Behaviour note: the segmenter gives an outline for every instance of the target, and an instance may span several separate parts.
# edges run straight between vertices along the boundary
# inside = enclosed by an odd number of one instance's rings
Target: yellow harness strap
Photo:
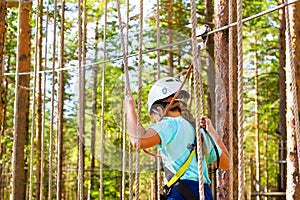
[[[189,157],[188,158],[185,162],[169,181],[166,185],[169,189],[181,176],[182,176],[189,166],[190,163],[192,159],[195,154],[196,151],[194,147],[193,149],[190,153]]]

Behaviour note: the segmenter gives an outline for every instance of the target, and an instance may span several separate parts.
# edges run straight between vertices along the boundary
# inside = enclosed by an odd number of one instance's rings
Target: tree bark
[[[300,50],[300,1],[287,7],[288,11],[285,13],[289,18],[292,48],[291,55],[289,53],[290,43],[286,40],[286,83],[287,111],[286,115],[287,125],[287,186],[286,195],[287,199],[300,199],[299,171],[296,135],[295,118],[298,114],[299,117],[299,108],[297,113],[295,113],[296,109],[299,104],[300,94],[299,96],[300,87],[300,74],[299,76],[300,68],[300,58],[299,54]],[[295,76],[295,80],[298,87],[296,90],[297,95],[295,97],[291,87],[293,82],[292,81],[292,76]],[[292,74],[292,65],[293,63],[295,70],[295,74]],[[297,98],[297,105],[293,103],[294,98]]]
[[[259,99],[258,86],[258,72],[259,68],[258,63],[257,53],[255,50],[254,55],[255,78],[254,76],[255,83],[255,94],[254,98],[255,108],[255,148],[256,169],[255,178],[257,182],[256,183],[256,192],[259,192],[261,183],[260,182],[261,178],[260,180],[260,135],[259,116],[259,102],[258,97]],[[256,46],[256,38],[254,35],[255,40],[254,42]],[[260,199],[260,196],[257,196],[256,199]]]
[[[41,79],[42,74],[38,72],[37,77],[37,96],[36,100],[37,108],[37,129],[36,127],[37,139],[36,148],[37,154],[36,173],[36,178],[37,182],[36,187],[36,198],[38,199],[42,198],[40,193],[42,190],[42,176],[42,170],[43,170],[41,158],[42,134],[42,77]],[[38,8],[39,15],[39,19],[38,24],[39,22],[38,38],[37,55],[37,61],[38,71],[42,71],[43,67],[42,66],[42,49],[43,51],[42,44],[43,39],[42,28],[42,23],[43,13],[42,9],[43,5],[43,0],[40,0],[40,8]]]
[[[26,191],[26,181],[25,161],[24,148],[28,141],[29,112],[29,99],[30,75],[20,75],[16,77],[15,100],[14,114],[15,112],[14,125],[14,136],[13,149],[12,172],[12,199],[20,200],[25,199]],[[30,44],[31,37],[30,16],[30,12],[32,4],[27,0],[23,4],[19,4],[18,35],[18,42],[16,71],[20,73],[23,72],[30,72],[30,52],[31,42]]]
[[[65,71],[61,70],[58,73],[58,90],[57,94],[58,98],[57,111],[57,133],[56,140],[57,164],[57,173],[56,196],[57,200],[62,198],[63,188],[63,174],[62,170],[63,164],[63,138],[64,133],[63,129],[64,115],[63,116],[64,108],[64,72]],[[61,10],[60,8],[61,16],[61,20],[60,39],[60,43],[59,62],[59,68],[64,68],[64,19],[65,5],[63,0],[61,0]]]
[[[214,63],[214,57],[215,59],[214,52],[214,40],[213,36],[209,36],[206,45],[207,59],[206,57],[207,71],[207,80],[209,99],[210,104],[209,109],[209,116],[213,124],[215,124],[215,75],[216,75]],[[213,19],[213,8],[212,1],[210,0],[206,0],[205,3],[205,21],[209,23],[212,23]]]
[[[168,0],[168,5],[167,3],[168,9],[168,42],[169,44],[173,43],[173,39],[172,32],[173,28],[172,19],[172,14],[173,0]],[[169,47],[169,51],[168,52],[169,56],[168,57],[169,73],[168,75],[170,76],[174,76],[174,71],[173,58],[173,54],[172,47]]]
[[[4,105],[3,97],[4,93],[4,88],[3,86],[4,78],[2,75],[4,71],[4,63],[5,47],[4,49],[5,44],[6,30],[5,24],[6,18],[6,12],[7,10],[6,5],[6,1],[4,0],[0,0],[0,141],[3,141],[2,140],[3,135],[4,137],[4,110],[5,112]],[[2,157],[3,153],[3,144],[0,142],[0,158],[4,158]],[[3,179],[2,173],[3,171],[3,165],[1,162],[0,167],[0,177],[2,181]],[[0,187],[0,199],[2,196],[2,187]]]
[[[286,27],[285,18],[285,10],[284,8],[279,10],[279,59],[280,64],[279,75],[279,97],[280,95],[279,104],[279,129],[280,139],[279,143],[280,147],[278,148],[279,152],[278,151],[280,161],[285,161],[286,159],[286,115],[286,87],[285,80],[286,82],[285,68],[286,56],[285,52],[286,50],[285,45],[286,47],[285,36]],[[286,163],[281,162],[279,163],[278,190],[281,191],[285,191],[286,189],[286,173],[287,175],[286,167]],[[281,4],[285,2],[283,0],[279,0],[278,3]]]
[[[221,137],[225,145],[229,148],[230,144],[229,137],[229,68],[228,70],[229,62],[229,56],[228,52],[229,46],[229,30],[225,30],[219,32],[214,35],[215,48],[216,84],[216,128]],[[232,144],[234,149],[230,152],[233,156],[233,169],[238,169],[238,158],[234,155],[238,155],[237,118],[237,74],[237,57],[233,56],[232,60],[233,76],[233,82],[232,86],[233,94],[233,138]],[[238,170],[234,170],[231,172],[228,169],[227,171],[219,170],[218,179],[218,188],[217,195],[218,199],[230,200],[229,177],[230,173],[233,173],[233,190],[232,199],[238,199],[238,190],[235,190],[234,188],[238,188]],[[217,0],[215,3],[215,27],[216,29],[227,25],[229,20],[228,12],[229,8],[228,1]],[[236,26],[233,29],[233,37],[232,41],[233,45],[233,55],[237,55],[237,41]],[[232,15],[232,22],[236,22],[236,4],[233,0]]]

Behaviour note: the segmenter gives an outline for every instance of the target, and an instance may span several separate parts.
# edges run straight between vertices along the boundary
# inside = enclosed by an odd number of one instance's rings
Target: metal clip
[[[171,191],[171,187],[170,189],[167,185],[164,185],[163,188],[163,193],[166,198],[170,193]]]
[[[207,36],[208,38],[207,33],[212,30],[211,29],[210,26],[209,26],[206,24],[196,28],[196,35],[198,43],[198,47],[199,51],[203,50],[205,46],[207,41]]]

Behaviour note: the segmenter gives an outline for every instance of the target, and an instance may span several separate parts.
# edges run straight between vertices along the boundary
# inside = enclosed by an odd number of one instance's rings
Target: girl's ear
[[[158,106],[157,109],[157,110],[162,116],[164,113],[164,109],[163,111],[162,107]]]

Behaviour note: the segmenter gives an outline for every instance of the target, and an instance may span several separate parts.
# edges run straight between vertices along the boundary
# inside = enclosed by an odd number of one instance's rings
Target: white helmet
[[[166,77],[156,81],[150,90],[149,94],[148,95],[148,112],[150,113],[152,105],[157,101],[160,100],[164,99],[176,93],[180,87],[182,83],[179,79],[172,77]],[[190,95],[185,86],[183,86],[181,90],[180,95],[178,95],[178,98],[189,98]]]

